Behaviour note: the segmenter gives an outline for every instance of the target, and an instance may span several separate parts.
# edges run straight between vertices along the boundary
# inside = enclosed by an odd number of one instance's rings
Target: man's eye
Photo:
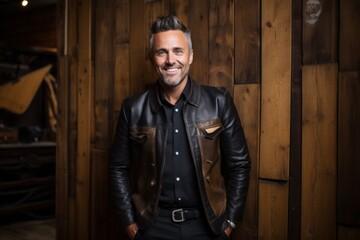
[[[166,54],[165,51],[157,51],[156,54],[158,56],[162,56]]]
[[[179,55],[183,53],[183,50],[179,49],[178,49],[173,52],[178,55]]]

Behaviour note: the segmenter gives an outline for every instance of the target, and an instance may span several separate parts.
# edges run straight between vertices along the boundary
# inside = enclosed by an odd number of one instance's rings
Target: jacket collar
[[[158,81],[150,90],[149,95],[151,110],[154,113],[158,112],[163,105],[160,95],[160,85]],[[196,107],[198,107],[200,98],[200,94],[201,90],[200,89],[200,85],[189,76],[188,80],[190,85],[190,91],[188,96],[187,97],[186,101],[190,104]]]

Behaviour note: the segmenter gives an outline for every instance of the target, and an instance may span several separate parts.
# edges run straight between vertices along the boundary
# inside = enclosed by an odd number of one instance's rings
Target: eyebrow
[[[161,51],[169,52],[169,50],[166,48],[158,48],[160,49],[155,49],[154,51],[155,53]],[[171,48],[170,51],[180,50],[185,50],[185,48],[181,47],[173,47],[175,48]]]

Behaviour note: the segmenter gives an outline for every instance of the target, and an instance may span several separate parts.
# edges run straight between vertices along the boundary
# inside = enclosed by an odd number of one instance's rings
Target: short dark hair
[[[153,47],[153,43],[154,35],[157,33],[172,30],[179,30],[183,32],[187,38],[189,49],[192,49],[192,43],[190,30],[175,16],[171,15],[167,16],[160,17],[152,23],[150,37],[150,53]]]

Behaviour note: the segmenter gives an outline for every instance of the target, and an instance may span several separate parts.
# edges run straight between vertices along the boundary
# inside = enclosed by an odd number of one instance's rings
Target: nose
[[[175,59],[175,54],[173,52],[169,51],[167,55],[166,62],[167,64],[172,65],[176,62]]]

